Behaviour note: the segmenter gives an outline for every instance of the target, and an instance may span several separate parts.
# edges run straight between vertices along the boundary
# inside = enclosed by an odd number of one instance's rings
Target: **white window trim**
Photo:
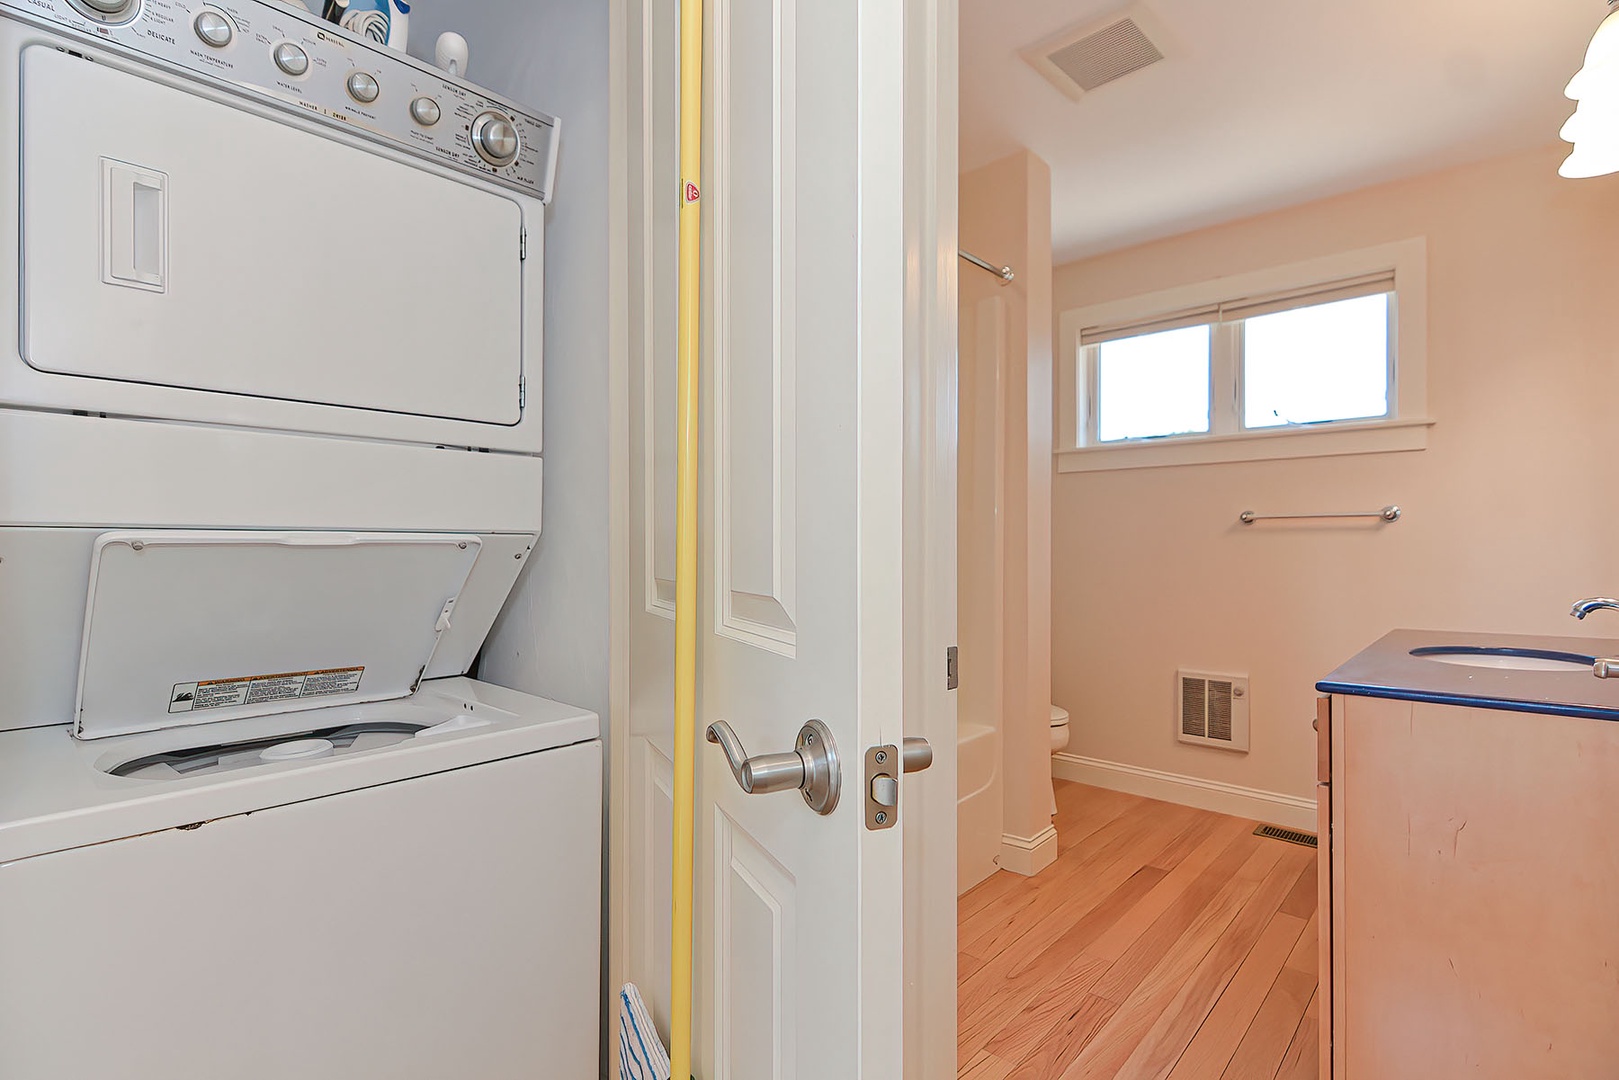
[[[1067,311],[1059,317],[1057,468],[1062,473],[1421,450],[1426,448],[1428,430],[1435,422],[1427,417],[1427,324],[1426,239],[1421,237]],[[1146,321],[1167,312],[1183,311],[1248,295],[1261,295],[1391,270],[1395,273],[1394,383],[1390,388],[1390,412],[1386,418],[1191,435],[1085,445],[1081,400],[1089,374],[1081,360],[1080,335],[1084,327]],[[1240,323],[1215,327],[1212,362],[1216,393],[1236,384],[1234,343],[1220,338],[1241,332]]]

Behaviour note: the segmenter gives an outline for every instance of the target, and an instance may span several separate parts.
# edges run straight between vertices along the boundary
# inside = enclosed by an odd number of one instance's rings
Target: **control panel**
[[[305,114],[549,202],[555,164],[558,120],[531,112],[402,53],[367,41],[304,10],[253,0],[0,0],[0,9],[135,54],[262,99],[297,108]]]

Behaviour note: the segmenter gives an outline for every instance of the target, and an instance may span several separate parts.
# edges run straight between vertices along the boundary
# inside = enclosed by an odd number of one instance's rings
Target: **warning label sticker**
[[[284,700],[354,693],[359,690],[364,670],[363,666],[201,681],[173,685],[168,712],[179,713]]]

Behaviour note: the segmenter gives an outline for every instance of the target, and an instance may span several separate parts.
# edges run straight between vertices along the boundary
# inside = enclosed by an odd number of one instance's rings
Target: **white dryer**
[[[141,1080],[594,1077],[598,1069],[601,816],[601,725],[591,712],[468,679],[478,652],[540,540],[543,219],[556,159],[557,121],[280,4],[248,0],[0,0],[0,1078]]]
[[[20,267],[18,304],[0,305],[0,404],[540,453],[538,355],[543,333],[543,215],[555,168],[558,122],[391,50],[377,47],[296,7],[243,0],[3,0],[0,17],[0,144],[16,151],[0,182],[0,261]]]

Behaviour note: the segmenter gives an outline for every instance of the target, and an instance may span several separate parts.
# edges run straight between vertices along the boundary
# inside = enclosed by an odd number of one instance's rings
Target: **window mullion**
[[[1398,420],[1403,408],[1400,380],[1401,368],[1398,345],[1399,328],[1398,293],[1391,291],[1387,297],[1386,372],[1386,420]]]
[[[1241,322],[1216,322],[1211,337],[1211,356],[1210,419],[1212,435],[1227,435],[1240,432],[1240,384]]]

